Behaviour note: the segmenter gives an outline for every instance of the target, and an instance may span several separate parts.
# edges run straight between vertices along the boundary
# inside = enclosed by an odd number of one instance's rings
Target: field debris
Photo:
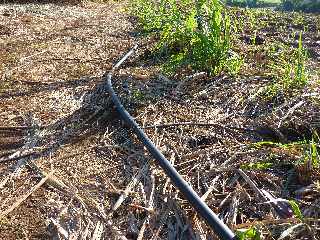
[[[231,20],[237,18],[239,33],[235,31],[229,51],[225,51],[226,56],[239,59],[239,68],[228,70],[223,64],[213,72],[195,69],[191,64],[178,64],[173,72],[166,68],[164,54],[182,50],[179,45],[163,45],[159,55],[159,36],[142,32],[138,16],[131,10],[132,4],[126,1],[99,1],[52,2],[5,3],[0,6],[0,121],[0,239],[217,239],[217,237],[175,187],[132,132],[119,117],[107,93],[104,77],[128,50],[138,44],[137,52],[120,68],[113,71],[114,87],[125,107],[157,147],[210,208],[240,237],[252,234],[260,239],[317,239],[320,234],[320,115],[319,61],[320,57],[319,15],[275,11],[268,9],[247,9],[228,7]],[[294,64],[306,68],[306,76],[300,76],[298,85],[291,81],[297,72],[286,71]],[[297,64],[295,56],[302,57]]]

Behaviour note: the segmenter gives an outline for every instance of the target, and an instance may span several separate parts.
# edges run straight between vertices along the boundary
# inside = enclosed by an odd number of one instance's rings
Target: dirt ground
[[[270,239],[277,239],[286,229],[299,224],[302,229],[295,237],[303,239],[320,234],[319,215],[320,191],[315,182],[320,179],[318,170],[298,169],[291,163],[301,157],[301,149],[294,147],[287,151],[275,145],[255,147],[250,144],[260,140],[269,141],[276,140],[281,142],[283,136],[273,132],[269,136],[250,131],[252,126],[275,126],[280,122],[286,123],[289,116],[298,126],[316,124],[319,110],[319,87],[315,84],[311,96],[308,92],[274,106],[275,110],[271,115],[268,104],[260,105],[251,98],[263,82],[259,76],[236,78],[221,76],[212,79],[204,74],[182,78],[178,76],[169,78],[160,73],[158,67],[150,64],[148,46],[150,39],[140,38],[135,29],[135,20],[126,14],[126,4],[117,2],[103,3],[84,2],[79,4],[34,4],[0,4],[0,123],[0,239],[217,239],[212,232],[171,184],[169,180],[154,160],[148,155],[143,146],[117,116],[105,91],[103,75],[135,44],[141,45],[136,54],[114,75],[115,86],[127,108],[143,128],[148,126],[146,132],[156,145],[213,210],[234,230],[256,225]],[[278,164],[276,168],[269,170],[255,170],[246,172],[259,186],[277,198],[299,197],[305,219],[302,223],[295,217],[280,219],[270,204],[263,203],[237,170],[239,166],[268,159]],[[209,123],[204,126],[199,125],[151,127],[158,124],[182,122]],[[306,171],[310,174],[304,179],[298,178]],[[314,48],[316,62],[319,48]],[[307,118],[303,112],[310,112]],[[288,143],[289,133],[284,141]]]
[[[64,217],[64,210],[68,216],[74,190],[89,191],[90,198],[95,199],[102,209],[110,204],[105,195],[110,187],[106,181],[114,177],[114,171],[119,163],[108,156],[99,156],[96,148],[106,136],[116,130],[111,125],[97,129],[94,123],[84,127],[80,126],[81,120],[94,114],[97,109],[83,106],[101,80],[102,74],[109,69],[122,53],[132,46],[134,41],[131,35],[132,27],[126,15],[119,13],[125,9],[121,4],[104,4],[86,3],[81,5],[45,4],[25,3],[27,4],[4,4],[0,6],[1,30],[1,68],[1,125],[12,127],[7,130],[0,130],[1,138],[1,154],[3,158],[19,150],[31,149],[42,152],[43,156],[34,160],[35,164],[45,172],[54,171],[54,176],[70,187],[67,191],[71,196],[65,196],[50,186],[44,186],[35,192],[17,208],[1,220],[0,239],[46,239],[54,237],[50,229],[50,218],[59,219]],[[1,162],[1,211],[5,211],[12,204],[30,191],[39,179],[38,175],[26,166],[26,161],[35,158],[32,156],[14,161]],[[98,222],[75,222],[72,218],[65,221],[73,229],[67,230],[73,232],[76,228],[87,226],[94,227]],[[71,207],[73,214],[82,216],[86,213],[77,202],[78,206]],[[101,186],[105,186],[103,196],[98,196]],[[18,129],[13,126],[25,126],[29,129]],[[113,184],[118,186],[117,179]]]

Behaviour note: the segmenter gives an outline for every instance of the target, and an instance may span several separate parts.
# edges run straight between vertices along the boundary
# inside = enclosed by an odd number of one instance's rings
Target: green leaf
[[[303,216],[298,204],[294,201],[293,200],[289,200],[289,202],[293,211],[295,216],[301,220],[303,219]]]
[[[320,159],[317,147],[317,139],[318,137],[316,133],[314,133],[314,137],[313,135],[311,142],[310,143],[310,153],[312,164],[313,167],[315,168],[319,168],[319,157]]]
[[[236,234],[239,240],[261,240],[261,236],[259,232],[253,227],[252,227],[248,229],[241,229],[237,230]]]
[[[188,17],[185,24],[186,26],[187,31],[189,32],[193,32],[197,27],[197,22],[195,18],[196,18],[196,12],[194,9]]]

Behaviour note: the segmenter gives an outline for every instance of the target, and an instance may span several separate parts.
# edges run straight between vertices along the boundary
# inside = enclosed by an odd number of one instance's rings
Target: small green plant
[[[227,59],[227,65],[226,63],[227,70],[230,74],[234,76],[238,74],[240,70],[244,63],[244,59],[240,56],[238,55],[234,55]]]
[[[308,74],[306,68],[306,63],[308,59],[306,50],[304,48],[302,42],[302,33],[299,34],[298,46],[296,49],[290,50],[288,46],[284,45],[277,46],[271,46],[268,51],[268,56],[271,60],[271,63],[269,64],[269,68],[272,73],[270,76],[274,79],[272,82],[259,91],[259,95],[263,96],[269,99],[272,99],[280,93],[285,93],[289,94],[306,86],[308,82]]]
[[[253,227],[252,227],[248,229],[238,229],[236,232],[237,238],[240,240],[261,240],[261,235],[259,231],[257,231],[257,229]]]
[[[314,168],[319,168],[320,166],[320,155],[318,151],[318,145],[320,141],[319,135],[315,132],[313,135],[312,139],[307,146],[305,151],[304,162],[309,161],[311,162],[311,166]]]
[[[137,101],[141,101],[145,99],[145,96],[141,90],[133,90],[132,92],[132,96],[133,100]]]
[[[320,155],[318,151],[318,148],[320,141],[319,135],[315,131],[311,140],[305,140],[300,142],[292,143],[293,144],[294,144],[301,149],[301,158],[294,164],[297,166],[304,166],[308,167],[308,171],[312,171],[312,169],[319,169],[320,167]]]
[[[290,62],[286,63],[285,68],[285,73],[283,79],[284,88],[286,89],[291,88],[299,88],[304,87],[307,83],[307,76],[305,67],[307,58],[306,52],[302,44],[302,33],[300,33],[299,38],[298,44],[298,48],[294,51],[293,57],[293,61],[291,64]]]
[[[294,200],[290,200],[288,201],[292,209],[295,216],[301,220],[303,220],[303,216],[299,206]]]
[[[251,143],[252,147],[259,149],[265,146],[270,147],[283,147],[287,146],[283,144],[270,141],[259,141],[261,142],[252,143],[252,145]]]
[[[270,162],[256,162],[252,163],[243,164],[239,167],[242,169],[249,170],[264,170],[269,168],[273,166],[274,164]]]

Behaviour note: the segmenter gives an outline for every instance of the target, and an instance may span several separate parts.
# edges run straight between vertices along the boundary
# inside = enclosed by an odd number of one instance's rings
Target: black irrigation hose
[[[237,239],[234,233],[231,231],[206,204],[197,194],[187,182],[186,182],[172,165],[156,147],[126,110],[120,101],[113,89],[111,80],[113,71],[106,75],[107,85],[107,89],[118,112],[122,118],[134,131],[140,140],[145,146],[151,154],[169,177],[174,184],[194,208],[200,216],[202,216],[210,227],[211,227],[220,238],[220,239],[227,240]],[[113,70],[117,69],[136,49],[138,47],[136,46],[130,51],[114,66]]]

